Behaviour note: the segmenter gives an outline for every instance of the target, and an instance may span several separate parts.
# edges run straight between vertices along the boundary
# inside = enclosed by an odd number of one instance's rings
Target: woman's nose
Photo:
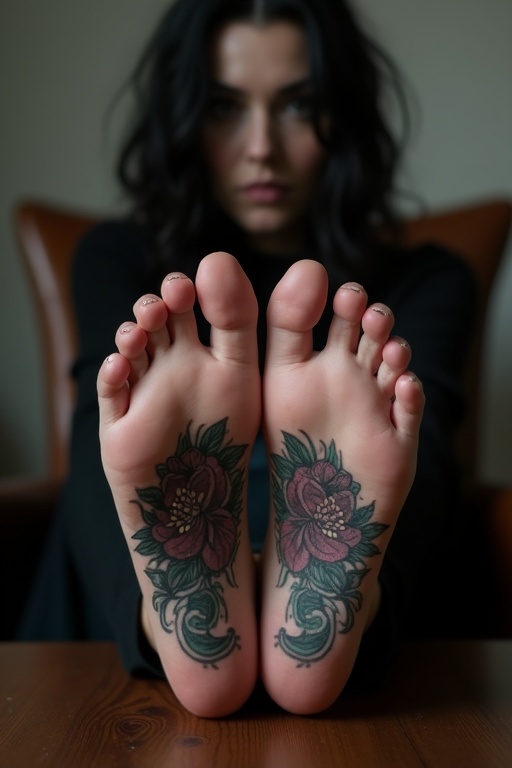
[[[264,160],[271,156],[275,150],[276,138],[272,119],[270,114],[264,111],[259,111],[251,115],[247,128],[246,147],[247,154],[250,159],[256,161]]]

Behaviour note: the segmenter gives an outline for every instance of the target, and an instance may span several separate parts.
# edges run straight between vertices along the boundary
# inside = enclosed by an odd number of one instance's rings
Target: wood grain
[[[429,766],[436,768],[509,768],[512,764],[512,641],[421,643],[407,645],[389,682],[377,693],[342,697],[328,712],[316,717],[296,717],[283,712],[259,689],[237,715],[221,720],[197,719],[182,708],[165,682],[130,678],[123,670],[113,644],[0,644],[0,767],[5,768],[32,768],[36,766],[71,768],[147,768],[230,768],[313,768]]]

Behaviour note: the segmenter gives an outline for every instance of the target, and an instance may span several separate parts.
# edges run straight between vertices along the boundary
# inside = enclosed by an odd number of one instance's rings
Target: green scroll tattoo
[[[227,607],[223,594],[222,577],[232,587],[236,587],[233,566],[239,542],[243,489],[243,472],[240,463],[246,451],[247,445],[232,445],[226,438],[227,418],[207,428],[200,427],[193,436],[190,429],[179,437],[175,454],[155,468],[160,482],[156,486],[136,489],[138,499],[132,501],[138,505],[145,525],[131,537],[139,542],[134,550],[150,559],[145,572],[154,586],[153,607],[158,612],[162,628],[169,633],[175,632],[181,648],[190,657],[207,666],[215,666],[239,647],[239,637],[232,626],[223,634],[216,633],[220,623],[229,621]]]
[[[325,657],[332,647],[337,633],[347,634],[354,625],[355,615],[362,605],[360,586],[368,571],[367,559],[381,553],[372,541],[387,529],[387,525],[371,522],[375,503],[357,507],[360,486],[343,467],[341,455],[332,440],[329,446],[323,443],[321,457],[307,434],[302,432],[303,440],[283,431],[284,449],[282,455],[271,454],[272,482],[275,506],[277,550],[281,568],[277,587],[283,587],[289,577],[293,578],[285,619],[296,626],[291,633],[283,626],[276,636],[277,645],[300,666],[310,664]]]

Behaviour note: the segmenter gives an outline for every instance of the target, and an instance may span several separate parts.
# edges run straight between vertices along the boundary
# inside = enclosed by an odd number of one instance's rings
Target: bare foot
[[[257,303],[251,285],[236,260],[226,253],[214,253],[201,261],[195,285],[182,274],[173,273],[164,280],[160,296],[145,295],[134,305],[135,323],[123,323],[116,336],[118,351],[106,360],[98,375],[102,461],[143,594],[143,623],[158,653],[171,686],[185,707],[201,716],[221,716],[239,708],[253,689],[257,672],[257,647],[253,586],[253,566],[247,530],[246,509],[247,470],[251,448],[260,424],[261,399],[256,340]],[[211,327],[211,348],[199,342],[193,308],[196,296]]]
[[[350,282],[339,289],[334,300],[334,315],[325,349],[318,353],[312,351],[312,330],[323,312],[327,294],[327,276],[322,266],[311,260],[294,264],[275,289],[268,307],[268,350],[263,385],[264,429],[272,471],[272,501],[271,520],[264,552],[261,643],[263,681],[272,697],[287,710],[299,713],[318,712],[331,704],[342,690],[355,660],[363,631],[377,612],[380,593],[377,578],[383,554],[415,474],[418,435],[424,402],[421,384],[407,369],[411,353],[405,341],[389,337],[394,320],[390,309],[378,304],[367,308],[367,295],[359,285]]]

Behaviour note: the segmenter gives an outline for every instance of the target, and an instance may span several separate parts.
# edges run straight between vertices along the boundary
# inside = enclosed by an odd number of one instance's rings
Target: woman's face
[[[284,253],[293,252],[301,248],[305,220],[324,161],[324,151],[313,128],[309,56],[305,37],[299,25],[286,21],[275,21],[262,26],[244,22],[231,22],[220,28],[212,41],[211,58],[211,82],[208,109],[202,132],[202,150],[210,176],[212,194],[223,210],[248,234],[249,243],[263,252]]]

